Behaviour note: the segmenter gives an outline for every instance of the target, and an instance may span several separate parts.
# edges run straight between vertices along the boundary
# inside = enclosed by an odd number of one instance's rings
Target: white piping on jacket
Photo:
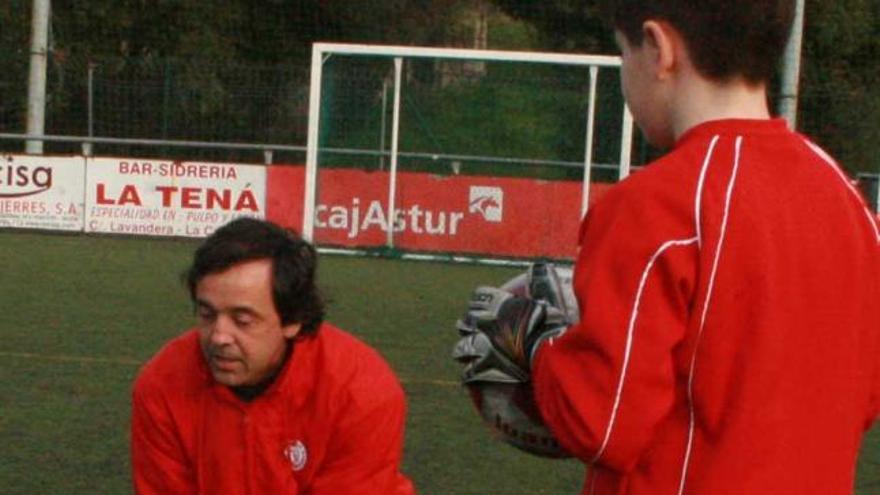
[[[698,242],[697,236],[693,238],[667,241],[653,254],[643,271],[636,294],[628,326],[626,343],[623,362],[611,413],[602,444],[589,464],[597,462],[601,457],[609,443],[618,411],[630,359],[635,328],[642,295],[651,269],[658,258],[667,249],[674,246],[685,246]]]
[[[712,139],[704,159],[701,171],[699,176],[695,198],[695,222],[696,236],[698,239],[698,245],[702,248],[701,215],[701,210],[700,206],[704,182],[708,167],[716,145],[720,135],[715,135]]]
[[[682,495],[684,492],[688,468],[692,451],[695,426],[695,416],[693,398],[693,386],[697,353],[704,328],[718,267],[722,247],[724,242],[730,209],[731,198],[739,167],[741,154],[742,136],[737,136],[735,144],[734,165],[727,187],[724,209],[718,242],[716,246],[712,269],[710,276],[697,336],[694,345],[694,349],[690,365],[687,394],[688,399],[690,420],[687,444],[682,470],[678,495]]]

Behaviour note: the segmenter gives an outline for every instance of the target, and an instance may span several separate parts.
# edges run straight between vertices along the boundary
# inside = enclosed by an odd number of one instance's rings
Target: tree
[[[24,0],[10,0],[0,3],[0,74],[0,132],[25,132],[25,112],[27,101],[27,85],[29,61],[30,17],[31,2]],[[0,141],[4,149],[20,148],[20,143]]]
[[[876,81],[880,80],[880,65],[876,62],[880,56],[880,0],[840,0],[833,2],[818,0],[808,0],[805,9],[805,26],[799,111],[800,128],[841,159],[843,165],[853,172],[862,171],[880,173],[880,158],[874,146],[880,139],[880,93],[876,88]]]
[[[400,44],[443,45],[449,43],[452,22],[461,10],[473,4],[473,0],[396,0],[369,4],[323,0],[219,0],[215,2],[189,2],[181,0],[96,0],[88,2],[55,2],[51,23],[52,48],[48,89],[47,130],[54,134],[86,134],[87,72],[94,70],[96,134],[133,137],[303,143],[311,44],[316,41]],[[0,56],[23,55],[8,63],[15,75],[26,75],[28,1],[15,0],[0,7],[4,43]],[[23,95],[21,82],[11,86],[4,82],[3,90]],[[24,109],[23,100],[3,98],[11,107]]]
[[[542,39],[542,48],[551,51],[590,53],[614,53],[616,49],[610,30],[600,17],[596,3],[573,0],[549,0],[541,2],[524,2],[517,0],[492,0],[497,7],[512,17],[529,23],[537,29]]]

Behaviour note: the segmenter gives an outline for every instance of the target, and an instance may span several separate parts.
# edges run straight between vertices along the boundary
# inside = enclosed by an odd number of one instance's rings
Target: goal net
[[[451,255],[486,258],[572,258],[577,250],[577,227],[588,206],[612,183],[629,174],[633,126],[619,89],[619,58],[608,56],[388,46],[315,43],[312,57],[303,220],[303,234],[319,246],[352,249],[374,249],[418,257]]]

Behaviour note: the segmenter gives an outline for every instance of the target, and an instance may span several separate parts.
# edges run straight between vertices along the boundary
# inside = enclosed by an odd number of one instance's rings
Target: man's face
[[[621,52],[622,65],[621,70],[621,83],[623,94],[636,122],[650,143],[664,148],[673,144],[674,138],[669,120],[668,99],[664,93],[664,86],[660,84],[656,75],[656,52],[647,39],[639,45],[633,45],[619,29],[614,35]]]
[[[196,285],[196,300],[201,349],[216,382],[229,386],[254,385],[267,378],[277,370],[284,358],[288,341],[300,330],[298,322],[283,327],[272,298],[272,263],[268,258],[238,263],[223,271],[206,275]]]

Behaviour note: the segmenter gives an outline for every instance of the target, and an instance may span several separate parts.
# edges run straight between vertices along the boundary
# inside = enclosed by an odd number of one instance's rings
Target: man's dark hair
[[[699,72],[708,78],[718,81],[727,81],[739,76],[751,83],[769,82],[775,73],[789,37],[794,15],[794,0],[703,0],[602,0],[603,14],[626,38],[629,43],[639,47],[643,41],[642,24],[648,20],[666,21],[682,35],[693,62]]]
[[[282,325],[297,323],[303,325],[299,334],[304,335],[316,332],[324,317],[324,303],[315,283],[317,259],[315,248],[294,232],[286,230],[270,222],[249,218],[241,218],[232,221],[215,231],[195,252],[193,263],[185,276],[191,298],[195,301],[197,284],[206,275],[222,272],[236,264],[250,260],[269,259],[272,263],[272,293],[274,304]]]

